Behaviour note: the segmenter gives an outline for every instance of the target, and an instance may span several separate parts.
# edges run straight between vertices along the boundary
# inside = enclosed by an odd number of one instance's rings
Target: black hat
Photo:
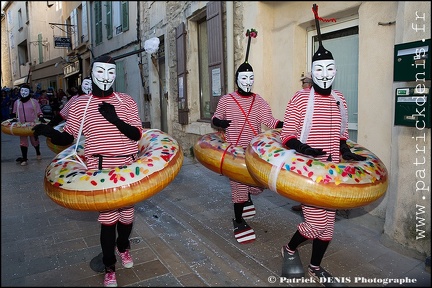
[[[334,60],[334,59],[331,52],[326,49],[321,45],[320,45],[318,49],[315,53],[312,58],[312,62],[320,60]]]
[[[106,63],[115,64],[115,60],[110,56],[108,55],[102,55],[104,56],[100,56],[94,59],[93,63],[98,62]]]

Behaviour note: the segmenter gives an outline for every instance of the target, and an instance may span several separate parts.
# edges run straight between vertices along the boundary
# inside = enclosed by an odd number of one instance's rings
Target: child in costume
[[[335,78],[336,72],[335,61],[331,52],[324,48],[321,41],[317,13],[317,7],[314,5],[319,41],[319,47],[312,58],[312,76],[313,84],[311,89],[303,89],[295,93],[287,105],[284,117],[284,125],[281,132],[281,142],[290,149],[295,149],[297,152],[311,156],[321,161],[331,161],[339,164],[341,156],[346,160],[364,161],[365,157],[352,153],[346,142],[349,137],[347,123],[348,114],[346,101],[342,93],[332,89],[332,84]],[[282,247],[283,264],[282,269],[282,276],[289,278],[303,277],[305,273],[299,255],[298,246],[308,239],[312,239],[312,253],[308,271],[309,275],[318,282],[324,278],[329,278],[333,276],[320,266],[325,253],[334,233],[335,216],[336,210],[310,206],[303,203],[302,208],[304,221],[297,225],[297,230],[287,244]],[[325,286],[338,286],[331,281],[326,281]]]
[[[212,118],[212,122],[214,126],[225,129],[226,141],[235,146],[242,146],[246,149],[252,138],[261,132],[261,125],[263,124],[271,129],[276,128],[281,128],[283,123],[273,117],[271,108],[264,98],[258,94],[251,92],[254,81],[254,75],[252,67],[248,62],[248,56],[251,38],[256,37],[257,33],[254,29],[247,31],[247,36],[249,37],[245,62],[240,65],[236,72],[236,83],[238,87],[237,91],[222,96],[218,103],[216,110]],[[263,192],[263,188],[259,187],[250,186],[230,179],[230,183],[235,217],[233,221],[235,239],[242,244],[249,243],[255,240],[256,236],[254,230],[246,223],[245,219],[251,219],[256,213],[254,205],[249,194],[257,195]]]
[[[74,138],[78,138],[80,129],[85,137],[85,145],[84,152],[88,169],[100,169],[128,165],[136,159],[138,150],[138,143],[142,134],[142,123],[139,117],[137,104],[130,95],[114,92],[112,87],[116,76],[116,64],[111,56],[102,56],[95,59],[92,65],[92,93],[88,95],[82,95],[72,102],[69,111],[63,133],[48,125],[37,125],[34,129],[35,133],[49,137],[54,145],[67,145],[72,144]],[[134,205],[107,211],[100,211],[98,219],[101,225],[100,240],[103,255],[102,259],[105,269],[104,287],[116,287],[117,283],[115,271],[116,253],[121,257],[123,266],[130,269],[133,265],[133,260],[130,254],[130,244],[129,237],[131,233],[134,219]]]

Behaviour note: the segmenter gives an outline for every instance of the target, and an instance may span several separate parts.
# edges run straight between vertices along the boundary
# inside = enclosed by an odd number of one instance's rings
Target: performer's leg
[[[133,223],[127,224],[121,223],[123,222],[118,222],[117,225],[118,238],[117,239],[117,247],[120,253],[121,251],[122,253],[126,251],[126,249],[130,249],[130,243],[129,238],[132,231]]]
[[[111,266],[115,266],[116,261],[116,257],[114,253],[114,251],[116,244],[116,224],[110,225],[101,224],[101,227],[100,240],[103,256],[103,262],[105,266],[109,268],[114,268]],[[115,267],[114,270],[115,272]]]

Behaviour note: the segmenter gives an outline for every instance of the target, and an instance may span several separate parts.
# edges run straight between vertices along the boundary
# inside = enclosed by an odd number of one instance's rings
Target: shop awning
[[[27,83],[27,76],[20,78],[14,81],[13,84],[15,86],[19,86],[25,83]]]

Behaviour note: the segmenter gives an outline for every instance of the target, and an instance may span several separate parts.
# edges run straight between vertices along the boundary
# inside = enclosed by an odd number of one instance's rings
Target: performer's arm
[[[141,133],[139,129],[125,122],[118,117],[114,106],[111,104],[104,102],[101,103],[103,104],[99,104],[99,108],[98,109],[99,111],[105,119],[117,127],[119,131],[132,140],[136,141],[140,140],[141,136]]]
[[[64,146],[72,144],[74,140],[73,136],[66,132],[61,132],[46,124],[39,124],[32,128],[33,132],[34,130],[34,135],[37,136],[42,135],[51,138],[51,142],[56,145]]]
[[[316,148],[312,148],[308,145],[303,143],[297,139],[295,138],[290,138],[285,144],[288,148],[293,149],[294,149],[298,152],[303,154],[308,155],[315,157],[320,156],[325,154],[327,153],[320,148],[314,149]]]

